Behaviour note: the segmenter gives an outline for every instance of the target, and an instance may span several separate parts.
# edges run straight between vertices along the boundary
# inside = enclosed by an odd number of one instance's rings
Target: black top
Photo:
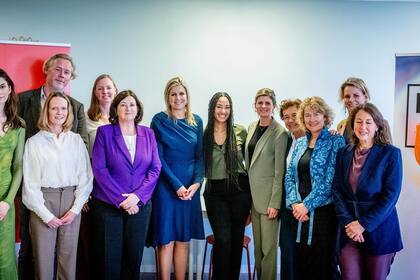
[[[262,126],[258,125],[256,128],[254,133],[248,145],[249,162],[251,162],[254,151],[257,144],[257,143],[266,130],[267,130],[268,126]]]
[[[306,198],[306,196],[310,193],[312,188],[310,172],[310,165],[311,155],[313,151],[313,148],[308,147],[305,152],[300,159],[298,165],[299,188],[299,192],[301,196],[302,200]]]

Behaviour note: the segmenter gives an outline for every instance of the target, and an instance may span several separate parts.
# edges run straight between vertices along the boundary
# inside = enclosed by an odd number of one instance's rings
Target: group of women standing
[[[30,231],[34,250],[35,268],[38,279],[52,279],[56,274],[59,279],[75,279],[77,258],[77,279],[89,279],[93,275],[102,279],[139,279],[143,250],[146,243],[157,248],[161,279],[170,279],[173,264],[176,279],[184,279],[187,267],[188,243],[191,239],[204,239],[204,232],[199,190],[206,178],[204,197],[209,219],[215,238],[213,257],[213,279],[237,279],[240,272],[244,231],[247,220],[251,216],[254,240],[255,268],[259,279],[277,279],[277,245],[281,240],[281,279],[335,279],[340,277],[337,264],[344,279],[386,279],[396,252],[403,249],[395,207],[401,187],[402,167],[400,151],[391,144],[389,127],[377,108],[370,103],[367,88],[362,80],[350,77],[341,87],[340,96],[349,113],[349,118],[339,124],[338,133],[329,129],[333,121],[333,111],[322,98],[314,96],[301,101],[297,99],[283,100],[280,105],[280,115],[288,131],[273,118],[277,105],[274,90],[263,88],[256,93],[254,105],[258,118],[247,130],[234,122],[233,101],[227,92],[213,94],[208,107],[208,122],[205,128],[200,117],[192,113],[189,90],[184,80],[178,77],[169,80],[164,91],[166,110],[155,115],[149,128],[138,124],[143,118],[143,105],[130,89],[119,93],[110,75],[99,75],[93,86],[90,108],[87,113],[88,150],[79,135],[70,131],[73,117],[71,103],[66,95],[58,92],[50,93],[46,99],[38,124],[40,132],[28,139],[24,150],[24,123],[17,115],[13,80],[0,68],[0,150],[1,158],[0,211],[0,229],[2,252],[0,256],[0,278],[16,279],[16,267],[14,255],[14,215],[13,200],[24,174],[23,202],[31,210]],[[76,259],[77,242],[80,254]]]

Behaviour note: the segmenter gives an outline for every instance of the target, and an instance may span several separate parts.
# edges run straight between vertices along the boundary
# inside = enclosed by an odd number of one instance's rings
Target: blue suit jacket
[[[374,255],[379,255],[397,252],[403,248],[402,243],[396,207],[395,207],[401,190],[402,178],[402,164],[401,153],[399,149],[391,145],[374,145],[370,151],[358,179],[357,193],[353,193],[348,178],[353,158],[354,150],[354,146],[348,145],[338,151],[336,163],[336,170],[333,185],[333,196],[337,214],[340,223],[341,233],[341,244],[343,244],[347,238],[345,233],[344,226],[353,221],[358,220],[361,225],[365,228],[364,236],[365,242],[361,244],[362,248],[367,254]]]
[[[103,125],[98,128],[95,142],[92,154],[92,166],[95,179],[92,195],[96,198],[119,208],[119,204],[126,198],[121,195],[124,193],[136,193],[142,204],[146,204],[151,198],[153,192],[158,180],[161,168],[155,137],[153,131],[149,128],[138,125],[136,127],[136,148],[134,162],[131,161],[131,157],[123,137],[119,124]]]

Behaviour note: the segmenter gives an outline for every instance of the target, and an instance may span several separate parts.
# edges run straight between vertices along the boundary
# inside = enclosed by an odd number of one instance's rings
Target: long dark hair
[[[6,121],[3,127],[3,131],[4,133],[6,128],[10,128],[17,129],[15,128],[25,127],[24,122],[17,114],[17,96],[16,96],[14,83],[7,73],[2,69],[0,67],[0,77],[4,79],[11,90],[10,94],[5,104],[4,109],[6,117]]]
[[[206,175],[210,175],[212,163],[213,146],[215,142],[214,138],[215,114],[216,105],[220,97],[224,97],[228,99],[230,106],[230,112],[229,116],[227,120],[226,128],[226,132],[225,151],[224,156],[226,171],[228,175],[227,182],[228,188],[232,183],[239,188],[238,177],[238,167],[236,139],[234,131],[234,122],[232,100],[230,96],[225,92],[218,92],[213,95],[210,101],[208,107],[208,122],[204,132],[204,141],[205,161],[205,165]]]
[[[352,133],[350,140],[353,145],[359,145],[359,140],[356,136],[354,132],[354,125],[356,114],[360,111],[364,111],[369,114],[372,118],[378,129],[375,133],[374,138],[374,144],[383,145],[391,144],[391,140],[389,136],[391,131],[388,131],[388,126],[380,111],[374,104],[368,102],[364,104],[360,104],[354,108],[351,112],[347,122],[351,125]]]

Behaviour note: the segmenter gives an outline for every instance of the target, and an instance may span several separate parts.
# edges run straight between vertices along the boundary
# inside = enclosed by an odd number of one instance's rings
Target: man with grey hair
[[[70,80],[76,78],[75,70],[75,66],[72,59],[68,54],[59,53],[52,56],[44,62],[43,69],[45,76],[45,83],[39,88],[31,90],[18,94],[18,115],[24,119],[26,124],[26,133],[25,138],[27,139],[33,136],[39,131],[38,125],[38,120],[45,101],[50,93],[55,92],[63,92]],[[30,212],[23,204],[21,198],[21,194],[19,194],[20,230],[21,245],[18,258],[18,271],[20,280],[27,279],[33,280],[35,277],[31,242],[29,232],[29,218]],[[87,136],[84,109],[83,104],[73,98],[69,97],[74,115],[74,119],[71,131],[80,134],[86,145],[87,143]]]

